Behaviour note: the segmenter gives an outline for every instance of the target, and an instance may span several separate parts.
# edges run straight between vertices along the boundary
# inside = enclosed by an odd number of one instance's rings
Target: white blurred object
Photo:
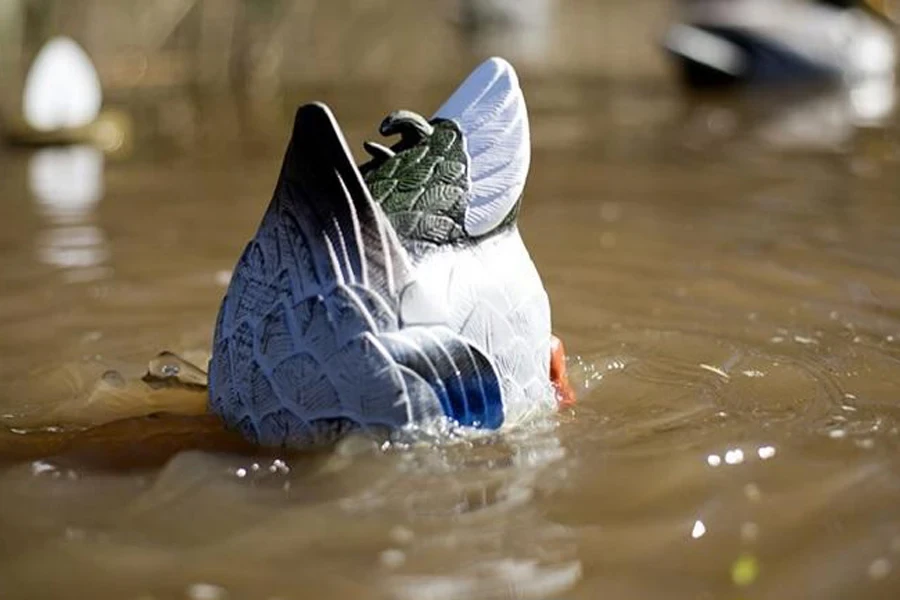
[[[29,126],[36,130],[47,131],[58,129],[83,127],[93,122],[99,114],[102,103],[102,92],[98,75],[89,57],[77,43],[66,37],[57,37],[50,40],[39,52],[27,75],[23,96],[23,110],[25,119]]]
[[[854,82],[862,78],[888,76],[893,80],[896,63],[896,40],[893,32],[880,21],[862,10],[848,10],[844,16],[847,34],[845,64],[846,73]]]
[[[845,95],[841,93],[818,95],[805,102],[786,103],[780,110],[769,119],[759,124],[755,132],[756,136],[765,143],[781,150],[817,150],[837,152],[852,138],[854,130]]]
[[[740,138],[749,138],[781,151],[811,151],[844,152],[860,128],[881,127],[890,118],[896,102],[896,91],[892,80],[884,78],[870,78],[852,86],[846,85],[834,87],[812,94],[788,95],[776,91],[767,93],[765,97],[758,96],[748,103],[702,104],[697,107],[688,122],[687,134],[691,145],[700,147]]]
[[[728,64],[745,63],[744,74],[726,73],[741,78],[769,78],[766,74],[758,72],[754,63],[769,61],[765,68],[770,68],[773,61],[784,61],[780,67],[801,77],[804,69],[830,73],[853,83],[859,79],[876,76],[893,77],[896,61],[896,43],[894,34],[884,21],[861,9],[840,7],[807,0],[681,0],[677,20],[670,30],[665,43],[671,52],[716,70],[722,52],[706,43],[700,56],[693,52],[696,43],[685,45],[683,32],[692,32],[691,42],[702,31],[709,37],[717,37],[733,46],[725,54],[729,59]],[[744,61],[736,61],[732,54],[741,54],[741,45],[754,47],[744,49]]]
[[[44,213],[53,220],[68,222],[83,219],[91,214],[103,194],[103,179],[104,157],[102,151],[92,146],[81,145],[66,147],[46,148],[38,151],[32,156],[29,165],[29,184],[31,192]]]

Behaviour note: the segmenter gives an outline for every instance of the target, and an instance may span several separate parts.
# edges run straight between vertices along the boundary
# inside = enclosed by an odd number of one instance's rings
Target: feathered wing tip
[[[484,62],[467,78],[436,113],[433,117],[456,121],[464,133],[471,162],[470,171],[472,198],[465,216],[465,227],[468,234],[475,236],[486,234],[503,222],[518,201],[524,188],[530,163],[530,133],[526,105],[514,68],[504,59],[495,57]]]
[[[354,161],[341,130],[329,108],[322,103],[312,103],[299,108],[296,114],[292,137],[285,156],[274,204],[289,204],[296,216],[307,241],[317,247],[313,257],[317,278],[321,283],[333,278],[339,283],[356,284],[375,289],[389,297],[395,295],[408,270],[407,257],[383,215],[375,204]]]

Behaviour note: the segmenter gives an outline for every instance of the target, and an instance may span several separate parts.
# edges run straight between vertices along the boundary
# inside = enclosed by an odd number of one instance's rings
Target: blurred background
[[[652,0],[604,3],[543,0],[480,2],[449,0],[418,1],[164,0],[111,2],[106,0],[42,1],[7,0],[1,9],[0,66],[3,122],[10,124],[22,113],[22,91],[27,71],[41,47],[54,35],[68,35],[79,43],[94,63],[102,86],[105,107],[126,107],[137,139],[149,139],[167,151],[209,142],[251,142],[282,134],[283,117],[299,103],[319,95],[338,105],[342,117],[356,110],[375,115],[404,102],[413,102],[429,85],[457,81],[482,57],[502,52],[528,77],[561,76],[576,80],[662,81],[667,75],[664,59],[654,41],[663,31],[670,4]],[[343,94],[328,93],[339,86]]]
[[[565,118],[573,104],[584,102],[609,115],[608,123],[639,121],[646,127],[686,105],[673,103],[679,91],[736,83],[765,90],[749,99],[757,111],[768,111],[753,117],[762,130],[764,117],[779,123],[760,133],[789,144],[831,146],[846,140],[854,125],[878,125],[890,116],[894,102],[894,20],[900,11],[892,0],[651,0],[592,2],[584,0],[380,0],[161,0],[112,2],[104,0],[6,0],[0,8],[0,121],[8,139],[30,140],[23,93],[27,76],[40,50],[54,37],[65,36],[83,48],[98,76],[108,125],[88,134],[111,154],[212,150],[243,151],[281,138],[285,117],[300,102],[316,96],[333,103],[343,118],[352,120],[358,113],[379,114],[401,104],[436,98],[483,57],[498,53],[512,60],[530,87],[533,107],[549,114],[535,123],[536,144],[547,136],[566,137],[583,127]],[[78,103],[79,93],[67,94],[59,77],[47,76],[53,83],[44,93]],[[774,89],[792,88],[776,100],[765,100]],[[623,86],[648,93],[618,94]],[[66,65],[65,51],[55,64]],[[832,88],[823,101],[822,86]],[[643,114],[641,104],[653,105]]]

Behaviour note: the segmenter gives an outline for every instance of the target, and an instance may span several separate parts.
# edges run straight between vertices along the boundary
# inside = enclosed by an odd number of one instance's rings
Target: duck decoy
[[[300,447],[335,441],[350,430],[376,431],[453,426],[492,430],[574,397],[566,381],[562,346],[552,336],[549,298],[516,224],[530,161],[529,125],[525,101],[512,65],[494,57],[478,66],[430,120],[411,111],[392,112],[381,124],[380,134],[400,137],[392,146],[366,143],[371,160],[357,167],[334,115],[326,105],[317,102],[299,107],[274,194],[256,233],[239,258],[218,315],[209,367],[209,408],[249,440],[262,445]]]
[[[26,79],[23,95],[23,111],[25,119],[30,127],[39,131],[48,131],[80,128],[91,124],[99,115],[102,103],[102,92],[99,78],[93,63],[83,49],[72,39],[65,37],[56,37],[45,44],[34,60]]]
[[[756,85],[801,82],[830,81],[855,83],[862,79],[893,78],[896,56],[894,36],[884,16],[861,2],[846,0],[680,0],[678,16],[665,35],[664,47],[673,58],[686,83],[692,87],[707,87],[734,84]]]
[[[103,94],[98,72],[85,50],[73,39],[63,36],[51,38],[41,49],[28,70],[22,95],[21,115],[8,119],[4,126],[7,141],[13,144],[32,146],[87,144],[112,152],[122,148],[130,134],[131,125],[129,116],[118,110],[102,110]]]

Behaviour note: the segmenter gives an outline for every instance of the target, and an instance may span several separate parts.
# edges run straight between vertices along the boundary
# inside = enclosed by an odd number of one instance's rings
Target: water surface
[[[160,411],[195,413],[203,407],[202,389],[148,386],[139,380],[158,351],[170,350],[202,365],[229,270],[262,215],[278,171],[291,104],[316,96],[332,102],[356,149],[391,107],[386,95],[350,93],[341,87],[294,91],[279,109],[282,137],[201,143],[188,150],[139,144],[132,159],[105,158],[86,149],[3,152],[0,162],[0,423],[0,594],[5,598],[546,598],[896,598],[900,587],[900,470],[898,435],[900,376],[900,152],[894,127],[856,131],[828,115],[786,140],[781,104],[771,111],[725,99],[688,103],[667,85],[544,76],[525,80],[536,147],[520,225],[551,296],[556,331],[566,343],[580,399],[575,410],[479,441],[412,449],[354,443],[316,456],[254,453],[201,417],[155,417],[83,431],[84,427]],[[451,87],[450,80],[410,95],[407,106],[427,112]],[[69,168],[98,173],[101,183],[64,183],[56,181]]]

